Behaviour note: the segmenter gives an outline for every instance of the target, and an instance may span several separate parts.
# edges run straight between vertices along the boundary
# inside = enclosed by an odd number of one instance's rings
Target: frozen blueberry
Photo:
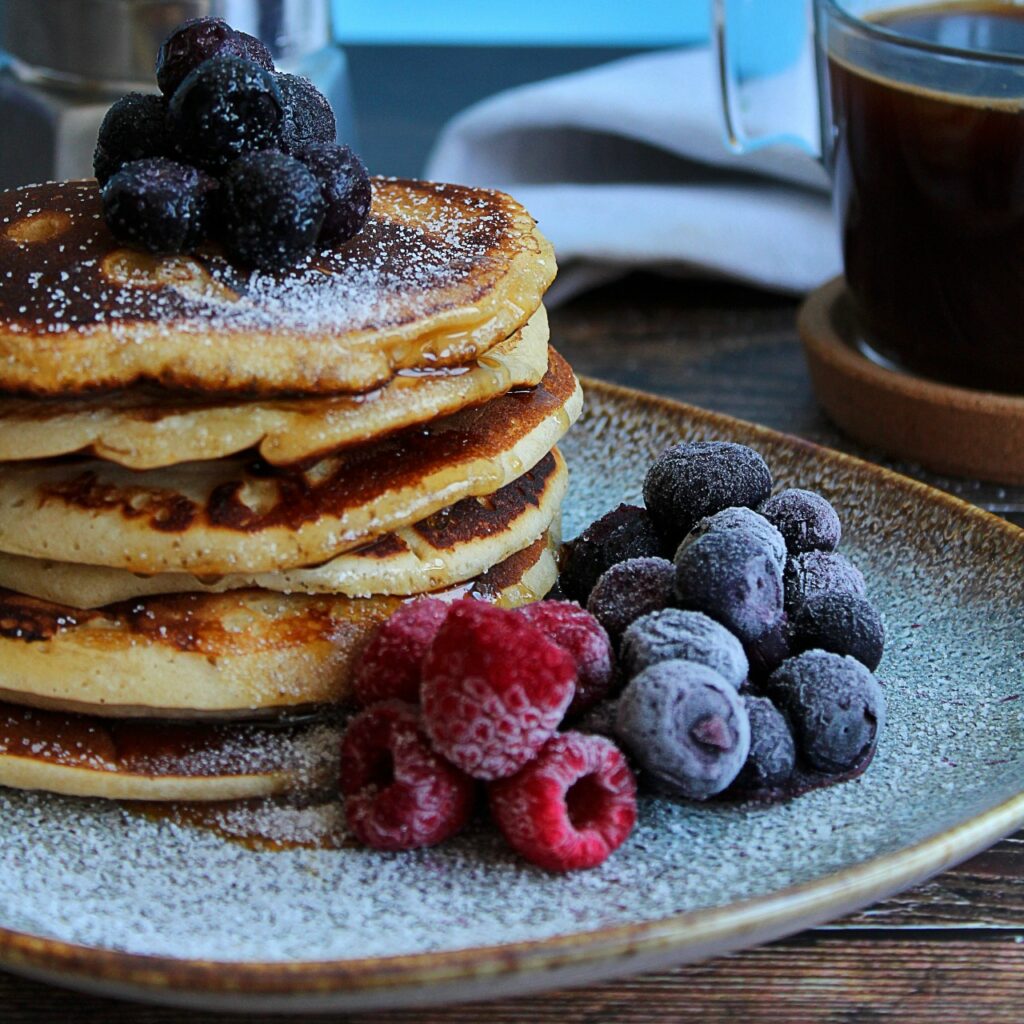
[[[751,739],[749,755],[736,781],[736,787],[747,790],[775,789],[789,780],[795,768],[796,752],[793,736],[786,718],[768,698],[746,695],[742,698],[747,712],[750,725]]]
[[[621,504],[587,527],[568,547],[567,559],[560,577],[561,588],[569,598],[585,605],[594,586],[601,575],[614,564],[632,558],[662,555],[662,542],[652,521],[642,507]]]
[[[749,674],[752,679],[759,680],[769,675],[784,661],[791,656],[790,628],[787,615],[784,611],[777,623],[755,640],[745,643],[744,648],[750,664]]]
[[[157,84],[164,95],[170,97],[190,72],[206,60],[216,56],[232,56],[252,61],[270,72],[274,70],[273,60],[267,47],[255,37],[235,30],[221,18],[205,17],[185,21],[166,38],[159,49],[156,65]]]
[[[172,254],[190,251],[206,237],[212,196],[217,183],[201,171],[162,157],[133,161],[123,167],[109,179],[102,192],[103,216],[113,235],[121,242],[156,253]]]
[[[727,627],[745,644],[753,642],[778,623],[783,613],[782,571],[769,548],[750,534],[735,529],[707,533],[679,550],[676,559],[675,598],[680,607],[704,612]]]
[[[98,133],[93,163],[95,175],[101,186],[107,183],[110,177],[128,163],[146,158],[172,155],[173,148],[167,125],[167,110],[163,98],[156,95],[133,92],[123,96],[110,107],[104,117]]]
[[[680,546],[685,546],[708,532],[723,530],[741,530],[752,534],[770,550],[781,568],[785,566],[787,555],[786,542],[777,528],[760,514],[752,509],[744,506],[733,506],[700,520],[683,540]]]
[[[663,452],[650,467],[645,480],[643,492],[647,509],[666,541],[676,544],[703,518],[732,506],[758,506],[769,497],[772,484],[771,474],[762,457],[751,448],[730,442],[699,441],[672,445]]]
[[[613,642],[617,644],[626,628],[637,619],[651,612],[665,608],[670,602],[674,585],[675,569],[672,562],[659,557],[632,558],[612,566],[597,581],[588,600],[587,609],[605,628]]]
[[[220,170],[245,153],[273,148],[278,145],[285,119],[284,99],[272,73],[248,60],[229,56],[218,56],[204,62],[188,74],[171,98],[168,109],[170,124],[182,152],[193,162],[206,169]]]
[[[630,625],[623,634],[620,651],[621,663],[629,679],[653,665],[664,661],[680,659],[701,664],[713,670],[734,688],[739,688],[749,672],[747,659],[740,641],[722,625],[700,612],[668,608],[642,616]]]
[[[616,735],[643,770],[654,787],[669,795],[703,800],[727,788],[736,777],[750,753],[750,729],[746,710],[737,692],[720,675],[705,666],[679,659],[652,665],[629,683],[619,700],[615,729]]]
[[[789,717],[799,751],[815,769],[832,774],[844,772],[858,765],[874,747],[884,726],[885,700],[880,686],[871,672],[855,659],[813,649],[786,661],[770,678],[767,685],[769,696]]]
[[[795,653],[817,648],[855,658],[873,672],[878,666],[882,657],[884,645],[884,627],[878,611],[862,596],[839,593],[821,593],[808,598],[797,613],[792,624],[791,646]]]
[[[286,118],[282,131],[281,146],[283,151],[293,155],[305,146],[317,143],[332,143],[336,140],[337,130],[333,111],[328,100],[309,79],[291,74],[277,73],[276,80],[285,102]]]
[[[248,154],[232,164],[222,182],[220,212],[222,239],[230,257],[243,264],[265,270],[283,269],[293,265],[313,251],[324,216],[324,204],[318,182],[298,160],[275,151]]]
[[[785,604],[788,612],[793,615],[810,596],[823,593],[840,593],[863,597],[867,591],[863,574],[844,556],[838,552],[810,551],[792,557],[787,562],[784,574]]]
[[[815,492],[799,489],[788,489],[780,492],[769,499],[761,509],[762,515],[778,528],[785,540],[789,553],[794,555],[813,550],[833,551],[838,545],[841,537],[841,525],[837,512],[827,500]]]
[[[310,171],[319,182],[326,206],[325,217],[320,236],[321,243],[344,243],[361,230],[369,214],[372,197],[370,181],[362,161],[347,146],[330,143],[315,143],[302,148],[294,154]]]

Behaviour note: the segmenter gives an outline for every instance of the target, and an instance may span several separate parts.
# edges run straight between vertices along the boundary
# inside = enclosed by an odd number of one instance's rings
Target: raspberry
[[[841,525],[837,512],[827,500],[815,492],[795,488],[781,491],[766,502],[761,510],[764,517],[777,527],[784,538],[790,555],[795,555],[812,550],[833,551],[838,545],[841,538]]]
[[[372,200],[372,191],[368,174],[361,160],[347,146],[330,143],[315,143],[303,147],[294,154],[309,170],[319,183],[326,206],[326,212],[319,238],[320,242],[338,244],[348,241],[361,230],[368,217]]]
[[[183,151],[192,162],[208,170],[219,171],[244,154],[273,148],[278,144],[285,121],[284,99],[272,73],[247,60],[230,56],[218,56],[204,62],[190,72],[170,99],[168,110],[170,124]]]
[[[586,608],[605,628],[613,642],[617,644],[628,626],[644,615],[665,608],[672,600],[675,572],[674,564],[660,557],[631,558],[612,566],[599,578],[589,596]]]
[[[576,683],[574,696],[567,712],[567,717],[582,713],[606,697],[611,689],[615,678],[614,656],[608,634],[593,616],[573,602],[546,600],[519,608],[517,613],[538,629],[553,642],[572,656],[576,667]]]
[[[448,603],[426,597],[401,606],[377,631],[364,649],[353,679],[353,697],[359,705],[364,707],[379,701],[395,699],[418,705],[423,660],[450,608]]]
[[[105,114],[98,133],[93,165],[95,175],[100,185],[104,185],[119,170],[128,163],[145,158],[170,156],[174,149],[167,129],[166,104],[162,97],[147,94],[129,93],[116,101]]]
[[[221,18],[208,17],[189,20],[182,24],[165,39],[159,50],[156,67],[157,84],[164,95],[170,97],[189,73],[200,64],[215,56],[234,56],[251,61],[270,71],[274,69],[271,53],[262,42],[248,34],[234,30]]]
[[[559,582],[566,596],[585,605],[590,593],[600,576],[614,564],[632,558],[662,555],[662,543],[652,520],[642,507],[621,504],[588,526],[568,547],[568,555]]]
[[[205,236],[210,215],[210,200],[216,189],[216,182],[203,172],[162,157],[154,157],[128,163],[109,179],[102,192],[103,214],[108,227],[119,241],[157,253],[173,254],[191,251]]]
[[[422,729],[416,707],[392,700],[363,711],[351,720],[342,742],[340,780],[348,826],[362,843],[376,849],[395,851],[436,844],[456,834],[467,823],[473,808],[475,789],[473,781],[438,755],[431,747]]]
[[[421,694],[425,728],[435,746],[448,759],[473,777],[490,780],[512,775],[531,759],[556,730],[574,694],[575,664],[571,657],[518,614],[482,602],[462,601],[452,606],[424,661]]]
[[[609,739],[568,731],[549,740],[537,757],[516,775],[490,784],[489,793],[492,816],[511,847],[528,861],[550,871],[562,872],[598,866],[627,839],[636,821],[636,783],[623,755]]]
[[[232,164],[222,182],[221,217],[222,240],[230,256],[239,263],[265,270],[281,270],[293,265],[313,251],[324,218],[325,206],[318,183],[311,173],[296,159],[274,151],[247,154]]]
[[[703,518],[729,507],[738,506],[757,507],[769,497],[772,484],[771,472],[763,459],[754,449],[732,442],[698,441],[669,446],[651,465],[644,483],[644,498],[647,509],[666,541],[677,543]]]

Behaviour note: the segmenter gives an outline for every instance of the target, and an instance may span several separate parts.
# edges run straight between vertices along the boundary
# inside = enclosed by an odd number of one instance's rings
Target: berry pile
[[[270,52],[258,39],[235,30],[219,18],[202,18],[184,23],[163,42],[157,59],[156,76],[161,95],[127,94],[112,105],[100,126],[93,167],[102,189],[104,217],[111,231],[121,242],[159,254],[187,253],[209,239],[220,244],[232,260],[246,266],[270,271],[287,269],[310,254],[319,245],[344,243],[361,230],[370,209],[371,189],[366,169],[348,147],[337,143],[335,121],[328,101],[307,79],[275,71]]]
[[[364,709],[351,720],[342,743],[341,784],[349,828],[362,843],[381,850],[403,850],[437,843],[457,833],[469,820],[480,784],[486,785],[491,815],[512,848],[529,861],[553,872],[599,865],[628,838],[636,819],[635,783],[625,757],[607,737],[559,730],[564,719],[606,697],[616,673],[610,639],[597,621],[575,603],[545,600],[514,612],[469,599],[448,604],[427,598],[404,605],[378,630],[365,649],[354,682],[354,696]]]
[[[655,789],[673,796],[702,800],[720,794],[776,798],[862,770],[872,757],[885,717],[884,695],[873,673],[882,659],[885,633],[880,615],[867,598],[863,574],[836,550],[841,538],[840,518],[825,497],[804,489],[785,489],[773,494],[770,468],[755,450],[727,442],[695,442],[672,445],[651,466],[644,484],[645,507],[621,506],[590,526],[570,548],[560,585],[602,623],[616,644],[625,687],[614,714],[601,716]]]
[[[350,830],[367,845],[394,851],[438,842],[460,831],[470,817],[476,787],[486,784],[490,814],[513,850],[552,872],[596,866],[626,840],[636,820],[636,783],[619,741],[643,782],[665,796],[700,801],[716,798],[778,800],[855,775],[869,765],[885,721],[885,698],[874,673],[882,657],[884,634],[881,618],[865,595],[864,577],[836,548],[841,538],[840,517],[825,498],[808,490],[788,489],[772,495],[771,471],[757,452],[735,443],[697,442],[672,446],[651,466],[644,489],[646,508],[622,504],[588,527],[568,548],[559,589],[574,600],[547,600],[510,612],[481,602],[421,600],[404,606],[381,627],[364,652],[353,690],[364,710],[352,721],[343,743],[342,784]]]

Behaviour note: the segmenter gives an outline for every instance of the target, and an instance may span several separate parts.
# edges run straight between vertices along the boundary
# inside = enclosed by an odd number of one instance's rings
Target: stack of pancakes
[[[420,594],[466,595],[513,605],[541,597],[555,581],[559,510],[568,477],[556,444],[580,412],[582,394],[569,366],[550,348],[542,298],[556,271],[552,251],[525,210],[502,193],[420,182],[377,180],[370,220],[354,241],[283,274],[243,273],[214,251],[191,257],[156,257],[119,246],[105,226],[94,181],[33,186],[0,196],[0,701],[0,783],[77,794],[154,799],[218,799],[266,794],[294,785],[316,759],[317,713],[344,703],[359,653],[371,632],[402,602]]]

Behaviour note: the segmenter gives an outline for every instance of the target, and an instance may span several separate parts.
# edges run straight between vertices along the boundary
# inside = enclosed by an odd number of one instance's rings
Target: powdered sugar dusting
[[[119,247],[99,216],[99,194],[94,182],[31,186],[0,195],[0,240],[6,271],[0,278],[0,322],[10,331],[51,334],[103,324],[127,343],[140,322],[166,322],[170,328],[206,339],[223,331],[349,331],[387,326],[433,314],[455,301],[465,301],[507,271],[509,257],[521,245],[523,233],[494,193],[451,186],[376,182],[377,201],[365,228],[346,247],[318,252],[286,272],[272,274],[236,268],[213,250],[195,257],[156,258]],[[61,217],[52,235],[30,229],[33,219]]]

